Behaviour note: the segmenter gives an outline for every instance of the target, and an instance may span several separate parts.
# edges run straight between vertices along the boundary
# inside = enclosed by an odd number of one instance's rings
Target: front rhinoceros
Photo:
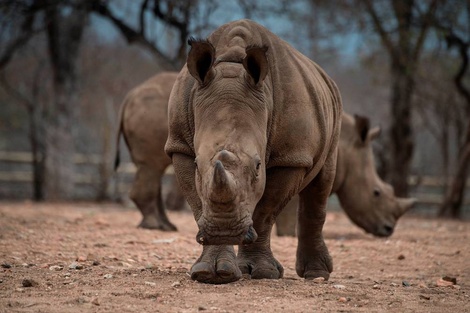
[[[270,248],[270,234],[276,217],[291,197],[300,192],[300,209],[298,213],[298,242],[296,268],[298,275],[305,278],[328,277],[332,269],[332,262],[322,236],[326,205],[335,177],[337,146],[339,137],[342,108],[339,92],[335,84],[320,67],[265,28],[249,20],[242,20],[223,25],[206,40],[188,40],[191,47],[186,64],[178,76],[169,100],[169,134],[165,150],[172,160],[176,175],[185,196],[193,211],[199,230],[196,239],[203,247],[203,252],[191,269],[191,279],[211,283],[225,283],[238,280],[242,273],[250,274],[252,278],[280,278],[283,274],[283,267],[274,257]],[[233,244],[239,245],[238,256],[234,253]]]

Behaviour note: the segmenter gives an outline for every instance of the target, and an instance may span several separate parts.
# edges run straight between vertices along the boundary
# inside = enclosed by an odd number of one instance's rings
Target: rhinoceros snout
[[[236,245],[241,244],[246,245],[255,242],[258,236],[254,228],[250,225],[247,230],[248,231],[243,232],[239,235],[235,236],[225,235],[213,235],[206,232],[202,229],[200,229],[196,236],[196,240],[199,244],[204,245]]]
[[[247,233],[246,234],[244,239],[242,243],[242,244],[247,245],[245,244],[250,244],[256,241],[256,240],[258,236],[253,226],[250,226]]]
[[[392,235],[394,231],[394,225],[385,224],[380,226],[379,226],[374,234],[375,235],[381,237],[388,237]]]

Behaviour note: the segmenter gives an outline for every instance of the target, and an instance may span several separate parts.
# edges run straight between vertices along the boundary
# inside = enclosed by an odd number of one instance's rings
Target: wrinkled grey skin
[[[376,171],[372,147],[372,141],[380,134],[380,129],[376,127],[371,129],[367,118],[355,115],[354,117],[343,112],[340,141],[338,147],[337,169],[332,193],[336,193],[343,209],[352,221],[367,232],[379,237],[386,237],[391,235],[399,218],[414,205],[417,199],[409,198],[395,198],[393,187],[381,180]],[[298,206],[298,199],[293,198],[278,217],[276,222],[277,234],[281,236],[295,236],[295,229],[296,221],[294,217]]]
[[[139,226],[144,228],[166,230],[175,230],[174,226],[167,219],[164,211],[160,211],[161,205],[157,208],[156,203],[161,203],[161,182],[163,171],[172,162],[163,151],[163,139],[166,140],[168,134],[167,123],[167,109],[170,92],[178,73],[163,72],[155,76],[129,92],[121,110],[120,130],[128,142],[132,159],[139,166],[130,196],[142,211],[143,219]],[[403,214],[414,204],[415,199],[395,198],[392,187],[381,180],[376,171],[371,142],[380,134],[379,127],[370,128],[368,119],[357,115],[353,116],[343,112],[336,173],[332,192],[338,195],[341,205],[352,221],[367,232],[379,237],[390,236],[399,218]],[[295,236],[296,214],[299,197],[295,196],[276,219],[276,233],[281,236]],[[179,210],[185,206],[185,201],[174,179],[171,191],[165,202],[165,207],[172,210]],[[155,204],[153,208],[146,210],[146,202]],[[148,140],[153,137],[159,140]]]
[[[296,269],[299,276],[307,278],[323,277],[327,280],[332,269],[332,262],[322,236],[327,198],[332,188],[336,169],[337,147],[341,122],[342,105],[337,86],[317,65],[260,25],[248,20],[242,20],[223,25],[205,41],[190,40],[191,49],[185,66],[178,76],[169,99],[169,134],[165,150],[172,159],[176,175],[185,196],[193,211],[199,230],[196,239],[203,247],[202,254],[191,269],[191,279],[207,283],[226,283],[238,280],[243,272],[254,278],[279,279],[283,274],[283,267],[274,257],[270,248],[270,234],[276,217],[291,198],[300,192],[300,208],[298,214],[298,241]],[[239,245],[237,257],[233,248],[234,244]]]
[[[164,152],[164,147],[168,133],[168,102],[171,89],[177,76],[175,72],[164,72],[151,78],[128,93],[121,107],[117,145],[115,168],[119,165],[119,139],[122,134],[128,147],[133,162],[136,166],[137,170],[130,193],[130,197],[141,212],[143,217],[139,227],[150,229],[157,229],[165,231],[176,231],[176,227],[169,221],[165,212],[162,197],[162,178],[166,168],[171,165],[171,160]],[[170,193],[167,199],[167,207],[178,208],[185,206],[185,200],[179,196],[180,192],[175,179],[171,191],[176,194]]]

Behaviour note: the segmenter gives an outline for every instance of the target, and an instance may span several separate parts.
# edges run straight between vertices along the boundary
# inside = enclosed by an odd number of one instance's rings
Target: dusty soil
[[[401,219],[394,235],[388,239],[378,239],[366,234],[350,223],[342,212],[329,212],[324,233],[334,264],[334,270],[328,282],[305,281],[295,274],[295,259],[296,239],[272,236],[272,248],[275,255],[285,268],[285,277],[279,280],[251,280],[248,276],[235,283],[223,285],[207,285],[192,281],[188,274],[191,265],[199,255],[201,248],[195,241],[196,227],[190,212],[169,212],[170,218],[180,228],[178,232],[166,233],[135,228],[141,218],[137,210],[113,204],[45,204],[0,202],[0,312],[210,312],[309,312],[316,311],[341,312],[470,312],[470,222],[441,220],[408,215]],[[440,280],[444,275],[456,279],[456,285]]]

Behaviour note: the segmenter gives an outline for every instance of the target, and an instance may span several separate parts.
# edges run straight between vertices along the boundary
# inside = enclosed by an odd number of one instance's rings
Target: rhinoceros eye
[[[377,197],[381,195],[381,193],[380,189],[376,188],[375,188],[373,192],[374,196]]]

